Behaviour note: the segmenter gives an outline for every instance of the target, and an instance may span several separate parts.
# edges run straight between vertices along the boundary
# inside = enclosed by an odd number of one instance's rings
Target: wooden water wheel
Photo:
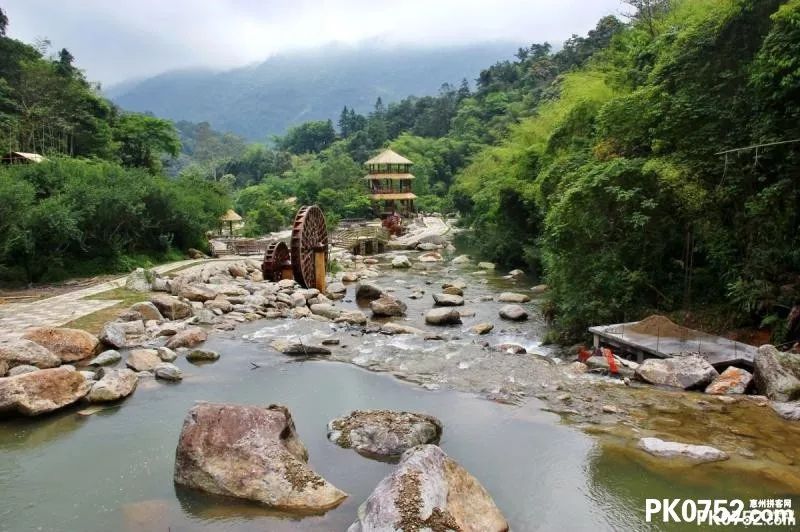
[[[328,258],[328,235],[324,216],[322,211],[317,205],[303,206],[298,212],[294,220],[290,245],[291,257],[291,263],[295,280],[304,288],[315,287],[317,283],[315,254],[324,253],[323,270]],[[324,276],[325,271],[319,273]]]
[[[283,242],[276,241],[268,244],[266,249],[262,266],[262,271],[264,279],[268,281],[277,282],[283,278],[283,271],[290,266],[290,254],[288,246]]]

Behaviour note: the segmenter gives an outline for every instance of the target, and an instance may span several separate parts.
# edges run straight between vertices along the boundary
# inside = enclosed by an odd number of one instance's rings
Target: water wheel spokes
[[[327,265],[328,247],[328,235],[324,216],[322,211],[317,205],[301,207],[294,220],[290,247],[292,268],[295,280],[305,288],[314,287],[316,283],[315,270],[315,252],[323,252],[325,256],[325,261]]]
[[[276,241],[268,244],[265,253],[262,265],[262,271],[264,279],[269,281],[276,282],[282,279],[282,274],[283,270],[290,262],[290,252],[288,247],[284,242]]]

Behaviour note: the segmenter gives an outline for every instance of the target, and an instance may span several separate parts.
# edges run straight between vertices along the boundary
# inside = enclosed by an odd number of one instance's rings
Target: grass
[[[133,291],[125,288],[119,288],[82,298],[86,300],[116,300],[120,302],[112,306],[78,318],[63,325],[65,327],[84,330],[93,334],[99,334],[104,324],[115,319],[124,311],[134,304],[143,301],[148,301],[151,294]]]

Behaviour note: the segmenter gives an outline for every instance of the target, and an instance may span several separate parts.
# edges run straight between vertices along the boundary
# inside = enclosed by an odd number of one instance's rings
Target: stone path
[[[31,302],[12,303],[0,305],[0,341],[5,341],[17,338],[23,334],[24,330],[30,327],[51,326],[60,326],[79,318],[118,304],[120,300],[94,300],[85,298],[124,286],[127,276],[116,279],[64,294]],[[219,259],[191,259],[160,265],[151,269],[158,273],[166,273],[190,265],[203,262],[241,260],[243,257],[228,257]]]

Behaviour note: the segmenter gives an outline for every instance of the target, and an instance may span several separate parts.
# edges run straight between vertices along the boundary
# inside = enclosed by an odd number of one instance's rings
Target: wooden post
[[[320,248],[315,248],[314,253],[315,288],[324,294],[326,287],[326,256],[325,247]]]

